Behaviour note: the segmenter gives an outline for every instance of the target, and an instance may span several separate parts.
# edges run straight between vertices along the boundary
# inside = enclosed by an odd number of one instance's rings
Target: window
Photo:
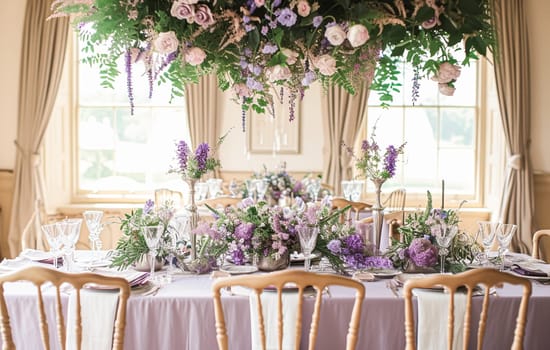
[[[407,141],[404,155],[398,167],[396,175],[384,185],[384,192],[399,187],[405,187],[407,191],[408,204],[425,203],[425,194],[429,189],[436,198],[440,195],[442,182],[444,179],[446,199],[458,201],[465,199],[471,202],[479,202],[479,191],[480,181],[478,160],[482,148],[479,141],[480,117],[478,79],[478,65],[474,61],[470,66],[462,68],[460,77],[457,82],[454,96],[450,97],[440,94],[436,83],[428,79],[421,80],[419,97],[413,106],[412,98],[413,70],[408,67],[403,67],[401,93],[394,95],[394,100],[388,108],[381,108],[377,93],[370,94],[367,123],[369,135],[376,124],[376,138],[383,147],[390,144],[397,145]]]
[[[132,65],[132,81],[135,105],[134,115],[131,114],[128,96],[124,57],[120,57],[118,64],[122,73],[116,79],[113,89],[101,87],[99,68],[76,60],[78,75],[77,113],[78,117],[77,127],[76,158],[77,175],[76,188],[78,196],[93,197],[143,196],[156,188],[169,186],[170,182],[177,183],[178,176],[166,173],[175,158],[175,142],[182,139],[189,141],[189,134],[183,97],[170,99],[170,86],[166,84],[160,85],[154,84],[153,98],[148,98],[149,87],[143,64]],[[85,53],[79,52],[79,58],[85,57]]]

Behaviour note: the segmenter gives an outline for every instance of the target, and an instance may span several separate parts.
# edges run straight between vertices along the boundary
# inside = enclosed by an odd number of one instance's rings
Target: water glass
[[[342,183],[341,184],[343,193],[343,197],[348,200],[351,200],[351,195],[353,188],[353,181],[345,180],[340,182]]]
[[[144,236],[147,245],[149,249],[150,263],[150,280],[153,281],[155,280],[155,268],[156,256],[158,255],[158,251],[160,242],[161,234],[162,236],[164,226],[161,224],[150,226],[142,226],[142,232]]]
[[[306,226],[299,226],[297,229],[299,237],[303,255],[304,255],[304,266],[306,271],[310,271],[310,266],[311,254],[314,249],[316,245],[317,238],[319,233],[319,227],[315,226],[304,225]]]
[[[505,261],[506,253],[508,252],[510,244],[514,234],[517,230],[517,225],[511,224],[500,224],[496,231],[496,237],[498,241],[499,245],[499,256],[501,263],[500,270],[503,271],[505,266]]]
[[[67,271],[73,271],[74,256],[75,246],[78,241],[80,234],[82,219],[78,218],[74,218],[72,219],[66,219],[58,223],[58,225],[64,225],[62,238],[64,247],[64,260],[66,267]]]
[[[45,235],[48,243],[50,247],[50,251],[53,257],[53,265],[57,270],[58,264],[58,259],[62,244],[62,232],[55,223],[53,224],[46,224],[41,226],[42,231]]]
[[[455,236],[458,232],[458,226],[454,225],[448,226],[442,223],[436,230],[432,230],[435,234],[436,239],[437,243],[440,248],[439,252],[440,258],[440,273],[445,273],[445,258],[448,253],[448,249],[452,242]]]
[[[102,247],[102,243],[100,238],[100,234],[104,226],[101,223],[103,216],[103,211],[93,210],[86,210],[83,214],[87,227],[89,231],[89,238],[91,242],[92,250],[92,261],[99,259],[99,252]]]
[[[488,254],[493,245],[496,236],[496,232],[499,225],[499,223],[486,221],[478,221],[479,228],[478,235],[484,248],[483,263],[489,265],[489,258]]]
[[[359,180],[353,180],[355,181],[351,181],[351,188],[350,199],[351,201],[356,202],[360,200],[363,189],[364,182]]]

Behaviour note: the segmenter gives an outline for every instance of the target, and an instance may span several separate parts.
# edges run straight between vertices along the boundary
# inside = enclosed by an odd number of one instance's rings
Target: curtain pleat
[[[518,231],[512,240],[512,249],[524,253],[528,253],[532,245],[532,237],[534,230],[534,203],[533,174],[530,153],[531,138],[530,133],[531,123],[529,73],[529,69],[527,29],[523,0],[493,0],[495,24],[497,30],[498,46],[494,67],[501,115],[508,153],[507,171],[499,214],[501,222],[518,224]]]
[[[9,252],[11,256],[16,256],[23,248],[40,248],[42,243],[41,235],[38,222],[40,203],[43,197],[43,192],[40,185],[41,171],[39,150],[52,112],[62,74],[69,28],[69,18],[62,18],[46,21],[47,17],[51,14],[50,2],[39,0],[27,0],[25,15],[21,61],[17,138],[15,142],[17,151],[14,173],[14,195],[12,205],[12,212],[8,237]],[[5,244],[1,255],[6,255]]]

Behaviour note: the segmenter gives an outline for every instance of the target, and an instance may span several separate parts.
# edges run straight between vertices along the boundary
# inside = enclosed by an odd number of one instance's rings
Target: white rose
[[[295,64],[299,56],[299,54],[291,49],[284,48],[280,50],[282,51],[282,52],[286,57],[286,63],[290,65],[291,65]]]
[[[314,64],[321,74],[327,76],[332,76],[336,71],[336,60],[331,56],[327,54],[325,54],[320,56],[316,59],[315,60]]]
[[[442,95],[449,96],[453,96],[456,89],[452,86],[446,83],[439,83],[439,91]]]
[[[269,67],[266,71],[266,75],[268,79],[270,82],[274,82],[280,80],[285,80],[290,78],[291,76],[291,72],[289,68],[285,66],[279,65],[274,65],[276,66]]]
[[[168,31],[170,32],[165,32],[159,33],[157,37],[154,42],[154,47],[156,51],[162,54],[169,54],[177,51],[179,43],[175,33],[172,31]]]
[[[194,66],[200,65],[204,60],[206,57],[206,53],[200,48],[196,47],[192,47],[185,52],[185,61],[191,65]]]
[[[347,38],[350,43],[352,47],[358,47],[364,44],[368,41],[369,37],[369,33],[366,27],[360,24],[356,24],[349,28],[347,35]]]
[[[344,30],[342,29],[340,25],[334,25],[328,28],[327,28],[325,32],[325,36],[328,40],[330,44],[334,46],[338,46],[342,44],[346,38],[346,34]]]

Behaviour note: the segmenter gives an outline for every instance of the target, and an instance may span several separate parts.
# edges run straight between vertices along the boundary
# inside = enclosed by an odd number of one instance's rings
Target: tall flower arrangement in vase
[[[352,149],[348,146],[344,145],[355,160],[356,167],[360,172],[362,176],[372,181],[375,187],[375,202],[372,208],[373,214],[373,222],[375,242],[377,248],[379,248],[383,221],[383,208],[381,202],[381,188],[385,181],[395,176],[398,157],[404,153],[405,143],[398,146],[393,145],[389,145],[383,150],[376,139],[376,127],[375,125],[369,138],[362,141],[361,146],[361,153],[359,157],[355,156]]]
[[[108,73],[102,76],[105,85],[111,86],[118,71],[115,60],[123,55],[127,63],[126,70],[129,74],[136,63],[143,62],[151,91],[155,80],[172,83],[173,93],[182,95],[186,83],[196,83],[202,75],[215,74],[222,90],[231,89],[244,111],[251,107],[258,112],[272,111],[283,87],[287,89],[290,102],[289,118],[294,119],[294,100],[302,97],[312,82],[319,81],[323,86],[338,85],[353,94],[364,82],[380,93],[382,102],[392,102],[391,92],[399,89],[394,79],[401,72],[398,62],[403,59],[412,64],[416,79],[433,76],[444,94],[452,94],[460,66],[492,50],[496,46],[489,0],[419,0],[415,1],[393,0],[216,0],[53,0],[51,17],[71,16],[91,56],[86,60],[99,65]],[[107,43],[108,52],[95,52],[94,47]],[[132,87],[130,79],[129,99],[132,104]]]
[[[214,157],[216,149],[224,140],[226,134],[220,138],[215,148],[212,150],[208,143],[200,143],[193,153],[186,141],[182,140],[177,143],[176,148],[176,161],[177,165],[170,169],[169,172],[177,173],[181,175],[183,180],[189,185],[189,193],[190,203],[189,207],[190,215],[190,226],[192,230],[197,227],[198,219],[197,207],[195,203],[195,183],[204,175],[220,166],[219,160]],[[197,253],[196,236],[191,232],[191,260],[197,259]]]

